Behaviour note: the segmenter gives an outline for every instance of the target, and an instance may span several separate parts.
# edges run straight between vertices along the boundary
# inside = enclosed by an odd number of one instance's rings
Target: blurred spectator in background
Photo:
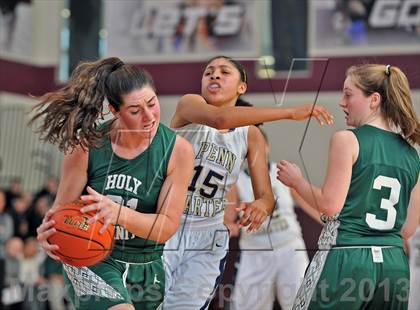
[[[342,34],[343,41],[350,44],[361,43],[365,43],[367,39],[368,16],[371,8],[371,0],[337,0],[335,12],[333,20],[333,26],[336,31]]]
[[[58,182],[57,178],[53,177],[49,177],[42,189],[35,193],[33,201],[35,205],[40,198],[46,198],[49,205],[51,206],[54,201],[57,192],[58,186]]]
[[[56,178],[49,177],[42,188],[35,192],[32,202],[30,196],[22,192],[20,179],[13,179],[9,191],[13,198],[8,212],[6,212],[6,191],[0,188],[0,291],[4,285],[8,299],[7,303],[17,299],[24,302],[7,305],[6,309],[57,310],[67,310],[64,300],[65,289],[61,263],[45,257],[39,249],[38,241],[32,237],[36,236],[36,229],[40,225],[45,214],[49,209],[56,195],[58,182]],[[3,285],[5,279],[16,278],[17,269],[19,281],[12,280],[24,286],[24,291],[17,290],[17,286],[11,286],[9,281]],[[8,256],[9,263],[6,267],[6,243],[10,243],[9,247],[12,254]],[[5,268],[10,268],[12,266],[7,275]],[[20,243],[24,250],[18,250]],[[26,240],[23,247],[22,238]],[[14,236],[20,237],[8,240]],[[47,300],[48,306],[42,299]],[[18,261],[11,257],[18,257]],[[17,252],[22,252],[17,256]]]
[[[13,179],[12,179],[8,189],[6,189],[6,210],[11,209],[13,200],[21,196],[23,192],[22,187],[22,183],[21,178],[17,177]]]
[[[28,209],[30,201],[29,202],[29,197],[22,195],[20,197],[16,198],[12,201],[12,209],[9,211],[13,219],[14,229],[14,236],[19,237],[23,239],[29,237],[29,224]]]
[[[0,50],[2,49],[7,51],[11,51],[15,42],[16,38],[16,29],[18,28],[19,20],[23,17],[17,12],[19,8],[17,8],[19,4],[30,4],[32,0],[0,0],[0,36]]]
[[[67,309],[64,300],[64,283],[61,264],[50,259],[46,259],[44,254],[39,249],[38,241],[32,237],[36,236],[36,230],[55,198],[58,182],[57,178],[49,177],[43,187],[35,193],[33,198],[22,190],[22,183],[20,178],[13,178],[7,190],[0,188],[0,309],[63,310]],[[5,291],[6,304],[2,306],[1,299],[3,287]],[[8,198],[10,204],[6,212]],[[48,298],[48,308],[46,302]]]
[[[39,250],[39,245],[36,238],[31,237],[25,240],[23,250],[23,256],[20,263],[19,278],[24,287],[24,310],[41,310],[45,308],[45,301],[41,300],[39,292],[40,291],[39,286],[45,283],[45,279],[42,276],[41,269],[46,256],[44,252]]]
[[[1,307],[1,293],[4,286],[5,270],[5,245],[7,240],[13,236],[14,230],[12,217],[7,213],[5,212],[6,204],[6,194],[4,190],[0,188],[0,309]]]
[[[23,243],[22,238],[14,237],[8,240],[7,239],[5,250],[6,250],[5,261],[5,268],[4,287],[2,293],[2,298],[4,309],[11,310],[23,309],[23,299],[22,288],[19,279],[20,261],[22,257],[23,253]]]
[[[29,236],[31,236],[35,237],[37,234],[36,229],[41,225],[43,218],[46,213],[50,208],[52,205],[52,201],[49,200],[48,196],[44,195],[37,198],[39,199],[34,200],[33,204],[27,212],[28,213],[29,229]]]

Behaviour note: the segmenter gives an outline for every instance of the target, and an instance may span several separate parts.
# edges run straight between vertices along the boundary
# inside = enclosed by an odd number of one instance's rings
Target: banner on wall
[[[417,53],[420,49],[420,1],[416,0],[324,0],[322,1],[310,1],[310,54],[314,56],[368,54]]]
[[[1,1],[0,6],[0,57],[11,58],[19,60],[20,59],[31,59],[33,50],[33,6],[30,0],[17,0],[15,1]]]
[[[215,0],[141,0],[137,1],[123,0],[109,0],[104,2],[105,10],[104,26],[106,31],[106,56],[118,56],[130,61],[187,61],[204,60],[215,54],[226,54],[238,57],[254,57],[258,55],[257,25],[257,7],[258,1],[240,0],[233,1]]]

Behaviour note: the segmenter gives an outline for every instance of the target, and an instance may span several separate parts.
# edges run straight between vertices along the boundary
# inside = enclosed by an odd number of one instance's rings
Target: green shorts
[[[407,257],[402,248],[396,247],[384,247],[374,253],[371,247],[349,247],[345,248],[334,248],[330,250],[320,277],[318,281],[308,309],[379,309],[383,310],[388,309],[407,309],[409,292],[409,267]]]
[[[60,277],[63,273],[63,268],[61,263],[60,262],[53,259],[48,256],[47,256],[44,264],[45,268],[45,276],[48,278],[53,275],[60,275]]]
[[[67,265],[64,265],[64,275],[66,285],[70,299],[77,310],[87,309],[105,309],[120,304],[130,304],[134,305],[136,309],[154,310],[162,303],[164,295],[165,283],[165,275],[161,255],[155,260],[144,263],[128,263],[117,260],[111,257],[107,258],[99,264],[93,266],[80,268]]]

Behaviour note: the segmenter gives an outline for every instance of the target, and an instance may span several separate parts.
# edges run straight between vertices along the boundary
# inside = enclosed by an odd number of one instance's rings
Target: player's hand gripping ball
[[[111,252],[113,246],[114,234],[114,225],[110,224],[104,233],[100,235],[99,231],[103,226],[103,221],[96,221],[88,225],[88,220],[97,213],[93,211],[86,213],[81,213],[80,210],[83,206],[91,204],[89,202],[78,200],[58,207],[51,217],[55,222],[54,228],[56,229],[56,232],[48,238],[48,243],[59,245],[59,250],[51,252],[56,256],[60,257],[61,261],[67,264],[78,267],[95,265],[108,256]]]

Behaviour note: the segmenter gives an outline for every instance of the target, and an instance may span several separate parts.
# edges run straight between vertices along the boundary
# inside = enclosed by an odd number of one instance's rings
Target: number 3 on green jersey
[[[380,208],[387,211],[387,215],[386,220],[377,219],[376,215],[371,213],[366,213],[366,222],[369,226],[371,228],[379,230],[386,230],[394,228],[397,212],[394,206],[399,203],[399,199],[401,187],[400,182],[395,178],[388,177],[380,175],[374,179],[373,188],[380,191],[382,187],[390,188],[390,195],[388,199],[381,198]]]

